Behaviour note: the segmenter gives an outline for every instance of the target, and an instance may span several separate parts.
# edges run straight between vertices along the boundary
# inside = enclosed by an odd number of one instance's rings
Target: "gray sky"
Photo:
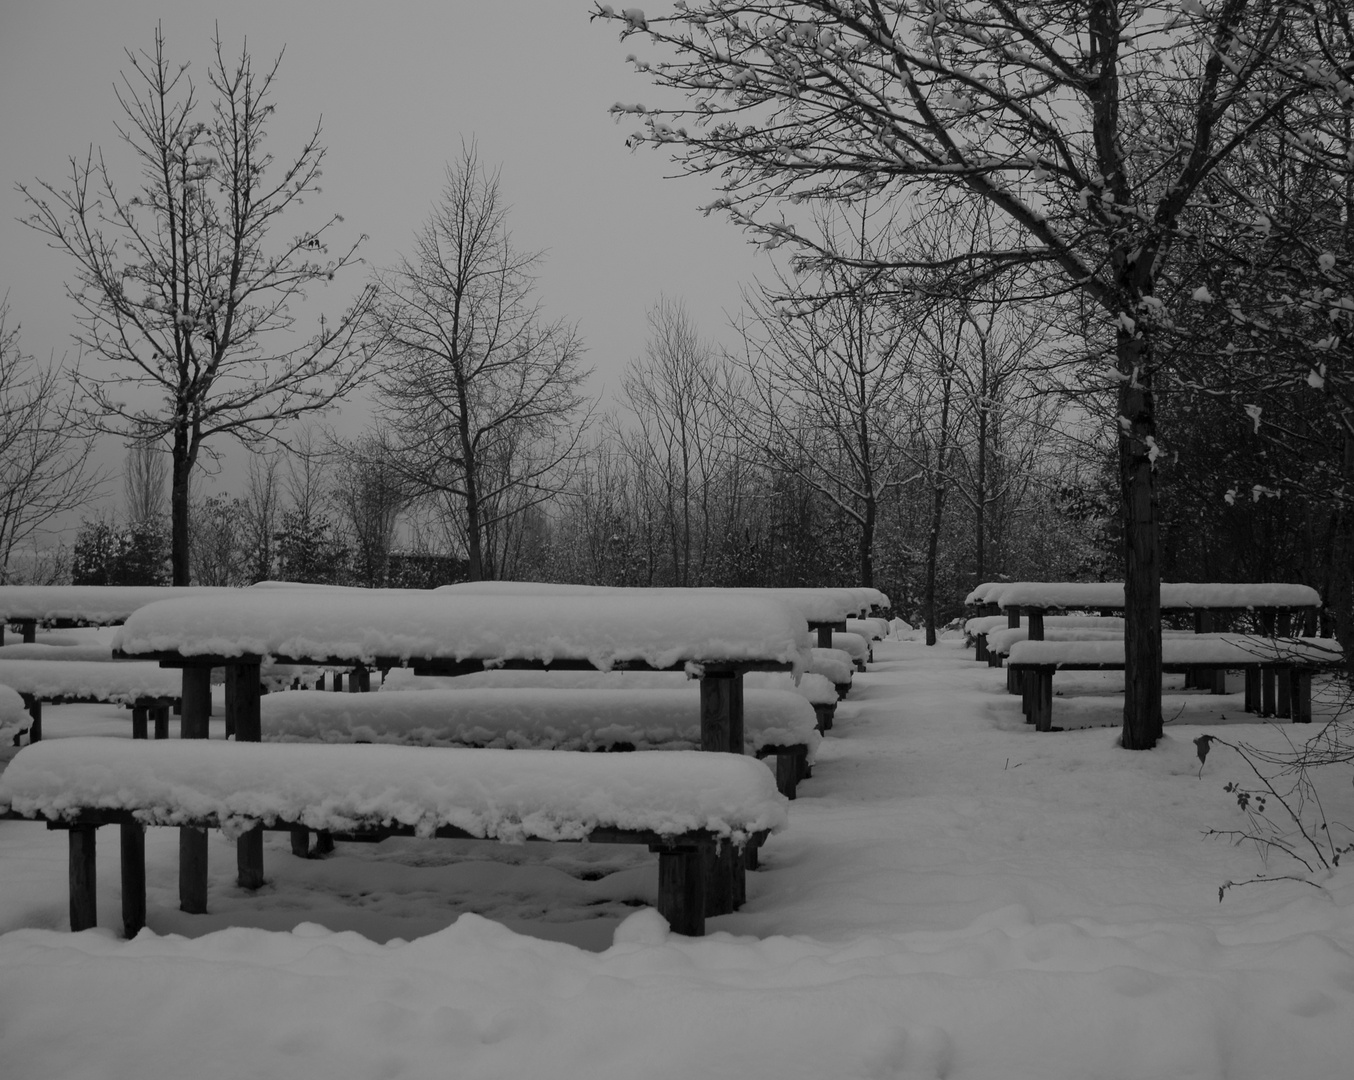
[[[12,320],[22,323],[23,349],[39,357],[74,355],[71,306],[62,289],[73,265],[15,220],[26,212],[15,184],[41,178],[58,183],[91,144],[113,151],[120,112],[111,89],[127,62],[123,48],[149,49],[157,19],[162,21],[170,61],[188,60],[203,91],[215,21],[230,55],[246,36],[257,63],[270,59],[285,45],[270,146],[281,159],[322,115],[328,154],[322,196],[304,210],[345,214],[345,237],[368,233],[367,260],[383,265],[404,247],[440,192],[446,162],[457,155],[462,137],[477,139],[482,162],[501,165],[514,240],[523,249],[547,249],[538,289],[548,315],[576,320],[597,373],[592,392],[607,396],[646,341],[645,311],[663,295],[683,300],[704,336],[730,341],[725,314],[739,308],[739,285],[768,270],[765,262],[726,221],[697,212],[713,191],[704,179],[664,179],[675,167],[649,148],[632,153],[623,143],[634,119],[616,124],[605,110],[613,101],[657,100],[652,85],[623,61],[637,43],[618,41],[615,26],[589,22],[584,0],[397,2],[238,0],[210,5],[191,0],[0,0],[0,295],[8,293]],[[359,287],[361,270],[330,287],[323,307],[337,311]],[[124,169],[123,187],[131,189],[136,177]],[[284,232],[302,228],[299,217]]]

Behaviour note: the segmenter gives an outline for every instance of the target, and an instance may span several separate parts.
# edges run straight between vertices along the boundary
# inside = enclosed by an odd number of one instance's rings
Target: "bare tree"
[[[154,424],[149,422],[141,425],[126,446],[123,475],[124,497],[128,522],[158,524],[165,515],[165,487],[168,476],[168,466],[154,434]]]
[[[496,574],[493,554],[513,519],[561,490],[591,415],[579,388],[588,373],[579,366],[583,347],[573,327],[561,321],[545,322],[535,299],[533,270],[541,255],[517,250],[510,240],[497,172],[485,172],[471,143],[448,169],[441,199],[415,238],[413,254],[378,276],[379,296],[369,323],[374,347],[381,351],[378,398],[388,459],[399,468],[416,493],[437,497],[461,532],[473,580]]]
[[[916,311],[903,310],[891,280],[862,265],[875,259],[874,246],[890,232],[892,221],[876,222],[866,207],[852,219],[825,209],[817,227],[828,243],[841,243],[854,250],[861,268],[843,263],[818,267],[817,272],[794,279],[782,274],[776,284],[745,298],[753,321],[744,327],[745,364],[754,392],[756,422],[762,450],[779,470],[796,473],[857,526],[857,574],[860,584],[874,585],[874,551],[881,498],[906,477],[910,466],[896,450],[898,415],[903,411],[917,332]]]
[[[11,560],[19,546],[31,540],[56,518],[83,505],[103,480],[98,472],[90,467],[93,442],[76,434],[74,388],[56,364],[43,366],[21,351],[19,326],[9,326],[9,305],[0,302],[0,585],[9,581],[12,573]]]
[[[43,181],[19,188],[32,208],[27,223],[77,264],[76,282],[67,289],[79,312],[78,344],[102,363],[81,380],[92,404],[91,419],[99,429],[124,435],[150,421],[150,432],[171,447],[172,580],[181,585],[189,581],[189,484],[202,452],[216,436],[231,435],[253,446],[272,437],[286,421],[327,406],[348,393],[363,376],[366,356],[354,339],[370,290],[336,320],[320,316],[317,332],[305,340],[297,332],[297,314],[310,286],[327,282],[356,260],[356,244],[329,255],[329,237],[341,219],[336,215],[275,243],[276,227],[317,190],[325,153],[318,124],[293,157],[278,165],[266,144],[279,63],[257,72],[247,47],[230,60],[217,37],[207,80],[214,94],[205,119],[187,65],[171,66],[159,28],[150,52],[126,51],[131,70],[113,90],[125,118],[117,133],[141,165],[140,187],[125,196],[100,150],[71,160],[67,188]],[[163,411],[152,418],[144,414],[144,399],[151,394],[164,401]]]
[[[664,298],[647,313],[650,333],[643,358],[632,360],[621,378],[622,403],[633,417],[633,426],[617,439],[636,465],[635,478],[644,481],[647,514],[663,532],[671,573],[664,578],[681,587],[708,583],[706,573],[720,521],[717,504],[720,481],[737,452],[738,422],[731,412],[743,394],[710,343],[701,340],[682,303]]]
[[[665,53],[659,63],[635,58],[646,78],[686,95],[680,106],[657,110],[618,103],[615,113],[639,117],[644,125],[630,140],[672,149],[686,170],[720,178],[715,208],[768,244],[791,243],[806,261],[851,262],[854,253],[822,245],[786,213],[804,199],[842,202],[906,192],[944,209],[955,201],[985,201],[1006,221],[1001,243],[980,254],[986,267],[1032,266],[1097,310],[1096,329],[1113,355],[1125,561],[1127,665],[1122,745],[1136,750],[1154,746],[1161,733],[1159,565],[1156,483],[1157,440],[1153,385],[1161,356],[1155,346],[1173,315],[1163,295],[1190,208],[1207,202],[1220,210],[1213,227],[1244,229],[1255,216],[1251,206],[1218,199],[1208,184],[1228,158],[1297,104],[1318,101],[1325,115],[1342,115],[1352,73],[1347,56],[1325,56],[1303,26],[1348,23],[1347,4],[1337,1],[1221,0],[1212,6],[1116,0],[944,3],[897,0],[806,0],[797,4],[692,0],[664,19],[598,5],[593,15],[622,23],[622,36],[644,34]],[[901,271],[937,268],[887,256],[874,262]]]
[[[279,514],[279,474],[280,462],[278,454],[251,454],[245,496],[241,503],[242,519],[240,526],[242,537],[244,575],[251,583],[271,579],[276,559],[276,538]]]
[[[409,484],[397,466],[386,457],[379,440],[370,434],[335,447],[336,466],[333,499],[345,519],[352,542],[354,576],[358,584],[368,587],[386,586],[390,557],[399,518],[410,502]]]

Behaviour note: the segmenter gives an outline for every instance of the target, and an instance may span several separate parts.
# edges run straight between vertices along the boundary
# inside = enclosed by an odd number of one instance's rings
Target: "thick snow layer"
[[[63,660],[0,660],[0,683],[41,699],[72,698],[87,698],[129,705],[141,697],[179,697],[183,679],[179,670],[162,668],[150,662]]]
[[[809,622],[839,623],[869,610],[870,599],[851,589],[813,588],[751,588],[729,589],[707,587],[689,588],[631,588],[528,582],[482,581],[460,583],[438,587],[434,592],[479,596],[581,596],[614,595],[647,596],[654,599],[677,596],[739,594],[764,599],[775,599],[791,605]]]
[[[510,659],[532,662],[583,661],[605,671],[618,662],[638,662],[662,669],[688,663],[763,662],[803,668],[808,658],[798,645],[803,624],[793,608],[773,600],[707,593],[656,598],[620,594],[564,596],[459,595],[445,592],[393,595],[355,590],[310,590],[282,587],[242,590],[207,601],[169,600],[138,609],[117,632],[114,648],[129,656],[172,652],[184,656],[272,656],[301,661],[341,660],[374,664],[376,660],[438,659],[494,663]]]
[[[230,595],[238,590],[202,587],[110,586],[32,586],[0,585],[0,618],[13,621],[30,619],[47,622],[62,620],[97,625],[121,623],[135,611],[153,602],[175,597],[205,598],[214,595]]]
[[[211,832],[209,913],[191,916],[178,910],[178,832],[147,831],[148,927],[133,941],[120,940],[117,830],[98,831],[99,930],[68,933],[66,842],[39,823],[0,821],[0,1056],[5,1077],[167,1080],[247,1076],[309,1080],[385,1076],[544,1080],[799,1080],[948,1077],[952,1080],[1330,1080],[1348,1075],[1354,1010],[1354,866],[1275,882],[1218,889],[1227,882],[1304,871],[1297,863],[1202,834],[1248,824],[1226,783],[1253,779],[1243,760],[1219,743],[1201,764],[1193,740],[1205,733],[1278,751],[1321,732],[1257,721],[1242,711],[1241,697],[1181,691],[1183,676],[1167,676],[1163,712],[1174,720],[1153,752],[1118,748],[1122,675],[1064,676],[1084,697],[1057,703],[1093,727],[1047,735],[1028,728],[1002,671],[975,664],[959,642],[887,641],[847,701],[792,809],[790,826],[764,846],[743,910],[710,919],[707,939],[669,935],[654,910],[654,855],[615,845],[518,845],[406,840],[344,845],[326,859],[293,859],[285,835],[267,834],[264,889],[238,889],[234,842]],[[49,739],[74,730],[128,730],[111,707],[59,706],[45,714]],[[1334,770],[1321,795],[1331,821],[1354,821],[1348,766]]]
[[[863,611],[868,612],[873,606],[883,610],[888,610],[892,606],[889,597],[883,591],[869,587],[850,587],[850,591],[855,595],[862,606]]]
[[[789,673],[762,672],[752,672],[744,676],[745,692],[758,689],[794,691],[814,705],[834,705],[840,700],[835,684],[824,675],[812,672],[806,673],[800,676],[797,683]]]
[[[0,660],[44,660],[109,662],[113,660],[111,645],[92,644],[88,645],[80,644],[62,645],[45,643],[19,643],[0,646]]]
[[[620,672],[573,671],[492,670],[453,677],[417,676],[408,670],[394,669],[388,673],[381,686],[382,691],[428,690],[433,689],[499,688],[614,689],[678,689],[692,686],[692,680],[680,672],[624,671]],[[795,691],[814,705],[835,704],[839,699],[834,683],[822,674],[807,672],[797,677],[788,672],[749,672],[744,677],[745,690],[757,689]]]
[[[874,617],[867,617],[865,618],[850,618],[846,620],[846,632],[859,634],[869,640],[882,640],[888,637],[890,630],[888,619]]]
[[[167,824],[214,818],[243,830],[253,823],[282,821],[338,831],[360,826],[399,823],[429,836],[440,826],[452,826],[482,838],[578,840],[594,829],[606,827],[674,835],[703,829],[738,841],[753,832],[784,827],[787,807],[766,766],[748,757],[694,751],[641,754],[572,754],[549,751],[178,740],[152,741],[74,738],[45,740],[20,750],[0,777],[0,805],[25,815],[57,818],[82,808],[131,809],[148,823]]]
[[[808,670],[812,673],[824,676],[836,685],[851,685],[854,673],[854,664],[850,655],[842,650],[819,648],[815,647],[810,650],[811,658]]]
[[[965,605],[977,605],[998,602],[1002,590],[1011,583],[1007,582],[984,582],[975,587],[965,598]]]
[[[870,653],[869,639],[858,633],[835,631],[832,634],[832,649],[846,653],[854,661],[862,664],[867,661]]]
[[[1292,607],[1319,606],[1320,598],[1316,590],[1304,585],[1259,583],[1161,583],[1161,605],[1162,609]],[[1124,602],[1124,583],[1017,582],[1004,585],[993,600],[1003,607],[1020,606],[1051,608],[1067,608],[1122,607]]]
[[[1291,659],[1335,666],[1340,660],[1340,647],[1333,639],[1307,638],[1274,640],[1260,637],[1226,634],[1182,634],[1162,637],[1162,662],[1169,664],[1220,664]],[[1124,643],[1121,636],[1110,640],[1092,641],[1018,641],[1011,646],[1007,657],[1011,664],[1090,664],[1105,663],[1122,664],[1124,660]]]
[[[1064,642],[1069,641],[1123,641],[1124,636],[1122,628],[1091,626],[1082,627],[1065,625],[1053,626],[1045,625],[1044,640]],[[987,631],[986,638],[989,651],[1003,655],[1007,653],[1011,645],[1028,639],[1028,627],[1002,628]],[[1163,630],[1163,639],[1186,636],[1194,636],[1192,632]]]
[[[1044,620],[1045,629],[1064,628],[1108,629],[1122,632],[1124,627],[1124,618],[1117,616],[1083,616],[1045,615]],[[973,617],[967,620],[964,625],[965,632],[969,635],[989,634],[994,630],[1010,628],[1007,615]],[[1019,616],[1019,627],[1028,627],[1028,617]]]
[[[697,686],[677,689],[564,690],[552,689],[457,689],[410,693],[343,694],[317,691],[298,691],[266,695],[260,704],[264,740],[390,743],[433,746],[465,746],[596,751],[627,743],[636,749],[701,749],[700,695]],[[775,745],[807,745],[812,752],[819,742],[812,705],[796,693],[779,690],[744,690],[745,745],[749,753]]]

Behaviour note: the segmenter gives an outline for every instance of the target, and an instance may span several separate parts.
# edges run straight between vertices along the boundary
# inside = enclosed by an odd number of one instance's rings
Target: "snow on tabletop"
[[[460,595],[444,592],[392,595],[365,590],[244,589],[205,603],[171,599],[140,609],[117,631],[114,648],[129,656],[172,652],[184,656],[270,656],[300,660],[343,660],[372,664],[378,657],[402,662],[415,658],[492,663],[509,659],[543,663],[565,660],[584,661],[604,671],[622,660],[664,669],[686,663],[765,662],[804,667],[808,658],[798,645],[803,623],[793,608],[773,600],[705,593],[685,596],[640,597],[619,593],[572,595]]]
[[[47,622],[63,620],[93,624],[121,623],[135,611],[153,602],[176,597],[192,597],[203,598],[214,595],[231,595],[238,589],[202,587],[112,586],[74,586],[66,585],[34,586],[0,585],[0,619],[15,620],[30,619]]]
[[[0,646],[0,660],[40,660],[109,662],[113,660],[111,645],[83,645],[79,644],[63,645],[44,643],[19,643]]]
[[[851,632],[833,631],[831,637],[833,650],[846,653],[853,661],[864,662],[868,659],[870,652],[869,640],[859,633]]]
[[[750,833],[785,826],[787,800],[777,792],[770,770],[751,757],[690,751],[640,754],[571,754],[549,751],[174,740],[150,741],[85,737],[47,740],[21,749],[0,777],[0,804],[26,816],[61,817],[83,808],[134,810],[148,824],[172,824],[215,817],[231,831],[280,820],[338,832],[360,826],[398,823],[430,836],[441,825],[498,840],[578,840],[594,829],[606,827],[674,835],[700,830],[741,841]]]
[[[1334,664],[1340,661],[1340,646],[1332,639],[1310,638],[1278,639],[1228,634],[1182,634],[1162,638],[1162,661],[1167,664],[1244,664],[1259,661],[1273,661],[1288,658],[1321,664]],[[1009,664],[1122,664],[1124,660],[1124,644],[1122,638],[1104,641],[1021,641],[1011,646],[1008,656]]]
[[[840,649],[828,649],[815,647],[810,650],[811,656],[809,672],[824,676],[836,685],[849,684],[853,681],[854,663],[850,655]]]
[[[701,749],[700,690],[695,686],[660,690],[456,689],[411,693],[341,694],[313,690],[266,695],[260,704],[264,740],[381,743],[596,751],[627,743],[637,749]],[[745,742],[749,753],[771,745],[808,745],[812,751],[819,741],[812,704],[796,693],[781,690],[744,691]]]
[[[1163,583],[1161,587],[1161,605],[1162,609],[1289,607],[1320,606],[1320,596],[1315,590],[1305,585],[1269,583]],[[1004,586],[997,601],[1002,607],[1069,608],[1122,607],[1124,603],[1124,587],[1122,582],[1081,583],[1061,582],[1017,582]]]
[[[1045,627],[1044,640],[1060,642],[1075,641],[1123,641],[1123,628],[1080,627],[1068,626]],[[1014,643],[1028,640],[1028,627],[1010,628],[1003,627],[986,632],[988,651],[1004,655]],[[1164,635],[1175,636],[1185,634],[1192,636],[1192,632],[1163,631]]]
[[[888,636],[889,630],[889,625],[886,619],[875,617],[867,617],[863,618],[850,618],[846,620],[846,632],[859,634],[869,640],[882,640]]]
[[[881,590],[870,587],[851,587],[850,591],[860,600],[867,613],[870,607],[876,607],[887,610],[892,606],[889,597]]]
[[[975,587],[965,598],[964,603],[970,605],[992,603],[998,602],[1001,592],[1011,583],[1007,582],[984,582]]]
[[[565,596],[620,595],[645,596],[657,599],[668,596],[684,597],[698,595],[732,596],[738,595],[779,600],[796,608],[807,622],[841,622],[860,613],[863,603],[852,589],[810,588],[743,588],[731,589],[708,587],[684,588],[635,588],[528,582],[480,581],[459,583],[440,587],[433,592],[480,596]]]
[[[179,670],[162,668],[158,664],[147,662],[127,662],[66,660],[0,660],[0,683],[41,699],[70,698],[92,698],[102,701],[129,704],[142,697],[179,697],[183,679]]]

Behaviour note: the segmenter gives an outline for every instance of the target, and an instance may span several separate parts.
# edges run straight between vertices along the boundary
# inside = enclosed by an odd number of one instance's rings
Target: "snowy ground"
[[[1294,881],[1218,889],[1267,871],[1254,847],[1205,838],[1202,830],[1245,823],[1224,783],[1248,778],[1233,752],[1215,746],[1200,776],[1193,738],[1203,732],[1277,746],[1288,732],[1243,717],[1240,696],[1168,695],[1168,737],[1151,753],[1117,750],[1113,725],[1037,735],[1024,725],[1000,671],[975,663],[957,641],[929,649],[915,642],[877,642],[871,671],[858,676],[782,833],[765,847],[744,911],[714,919],[706,940],[674,938],[650,907],[656,878],[648,853],[630,848],[395,841],[376,846],[343,845],[326,861],[295,860],[280,837],[267,841],[268,886],[251,896],[233,886],[234,846],[215,838],[209,916],[177,912],[177,832],[158,828],[148,833],[149,927],[132,943],[117,939],[117,833],[100,837],[100,930],[66,932],[66,838],[37,824],[0,822],[0,1055],[5,1078],[359,1077],[650,1078],[1124,1078],[1300,1080],[1348,1076],[1354,1051],[1354,870],[1343,868],[1314,886]],[[1054,702],[1054,724],[1117,724],[1118,699],[1104,693],[1116,676],[1068,676],[1055,688],[1102,695]],[[45,709],[48,736],[131,733],[128,712],[87,706]],[[1354,821],[1347,771],[1325,804],[1330,820]]]

